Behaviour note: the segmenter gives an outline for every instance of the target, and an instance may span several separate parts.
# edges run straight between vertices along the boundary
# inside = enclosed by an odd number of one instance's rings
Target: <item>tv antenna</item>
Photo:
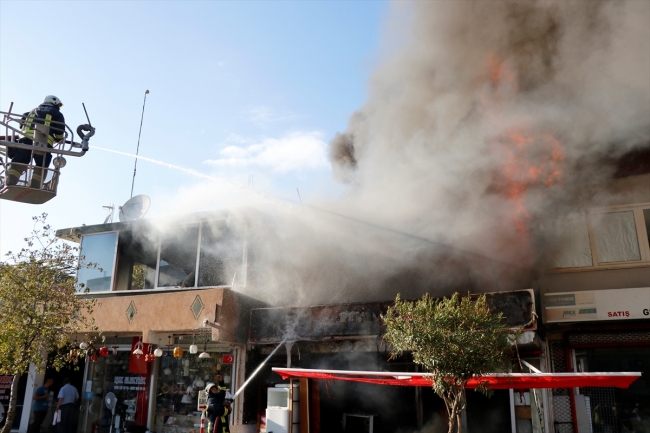
[[[112,223],[113,221],[113,217],[115,205],[112,203],[111,202],[109,206],[101,206],[104,208],[109,210],[109,214],[107,216],[104,221],[104,224]]]
[[[133,197],[133,192],[134,184],[137,168],[137,163],[138,159],[137,157],[139,153],[139,149],[141,133],[143,121],[144,112],[146,103],[146,96],[150,93],[148,89],[145,91],[144,98],[141,118],[141,122],[139,130],[138,140],[137,144],[136,155],[134,166],[134,170],[133,175],[131,193],[131,197]]]

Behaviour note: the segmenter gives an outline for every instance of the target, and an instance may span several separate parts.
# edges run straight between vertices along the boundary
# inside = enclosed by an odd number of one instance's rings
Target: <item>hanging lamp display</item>
[[[158,347],[153,351],[154,356],[157,357],[162,357],[163,353],[163,351],[160,346],[161,339],[159,339]]]
[[[170,368],[173,366],[173,362],[172,364],[173,359],[171,351],[171,346],[172,348],[171,342],[172,336],[168,334],[168,343],[166,346],[166,351],[162,356],[161,360],[163,364],[161,364],[163,369]]]
[[[199,354],[198,358],[202,359],[206,359],[210,358],[210,354],[207,351],[207,342],[204,343],[204,348],[203,352]]]
[[[153,346],[149,345],[149,350],[147,354],[145,354],[145,362],[146,362],[150,363],[155,361],[155,356],[152,352],[152,347]]]
[[[99,352],[99,356],[103,357],[107,357],[109,355],[109,351],[108,347],[104,346],[100,348],[98,352]]]
[[[195,343],[195,338],[194,334],[192,335],[193,339],[192,345],[190,345],[189,349],[189,353],[191,354],[195,354],[198,352],[198,348],[196,344]]]
[[[133,353],[136,357],[137,358],[144,353],[143,350],[143,345],[141,336],[139,340],[136,344]]]

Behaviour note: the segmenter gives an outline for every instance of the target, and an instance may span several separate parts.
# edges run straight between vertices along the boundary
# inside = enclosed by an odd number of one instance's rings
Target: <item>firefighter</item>
[[[53,95],[49,95],[44,98],[44,102],[30,112],[23,115],[22,124],[22,128],[24,136],[18,142],[22,144],[32,145],[34,137],[34,124],[41,124],[49,127],[49,134],[47,138],[47,145],[50,149],[54,143],[64,138],[64,128],[65,120],[63,115],[59,110],[63,105],[60,99]],[[32,156],[36,166],[45,168],[49,167],[52,157],[51,153],[40,153],[25,149],[10,148],[9,156],[14,164],[10,164],[8,168],[7,185],[16,185],[20,177],[27,168],[23,165],[17,164],[30,164]],[[30,188],[40,188],[43,177],[43,168],[35,168],[32,177],[30,184]]]
[[[228,421],[229,416],[232,411],[231,406],[232,400],[228,399],[224,399],[224,406],[222,414],[220,417],[219,427],[219,431],[215,433],[230,433],[229,426],[229,419]]]
[[[214,383],[207,383],[205,390],[208,394],[208,406],[206,410],[207,416],[209,421],[207,433],[220,433],[229,432],[227,421],[227,418],[229,413],[230,403],[225,401],[226,392],[226,388]]]

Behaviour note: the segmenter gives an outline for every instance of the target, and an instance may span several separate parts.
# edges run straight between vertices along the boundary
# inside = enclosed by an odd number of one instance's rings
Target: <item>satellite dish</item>
[[[120,222],[135,220],[140,219],[145,215],[148,210],[150,206],[151,202],[150,198],[146,195],[137,195],[128,200],[124,205],[120,207],[119,216]]]

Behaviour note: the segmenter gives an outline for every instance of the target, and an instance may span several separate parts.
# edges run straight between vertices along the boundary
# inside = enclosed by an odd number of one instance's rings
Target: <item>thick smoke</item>
[[[553,235],[558,219],[588,203],[614,172],[610,161],[639,146],[650,144],[650,3],[646,1],[578,2],[554,1],[441,2],[395,3],[394,9],[411,8],[408,15],[401,10],[395,15],[411,17],[390,28],[409,29],[402,46],[372,76],[369,100],[350,120],[347,130],[333,138],[329,151],[336,178],[352,185],[345,204],[358,215],[432,239],[527,267],[539,258],[533,253],[535,240]]]
[[[650,1],[489,1],[395,2],[386,40],[386,58],[371,78],[368,102],[350,117],[347,129],[335,136],[329,146],[334,177],[350,186],[341,201],[319,204],[326,212],[309,206],[257,205],[231,217],[248,240],[250,269],[246,285],[235,289],[277,305],[297,305],[392,299],[397,291],[405,297],[419,297],[425,290],[441,296],[454,291],[496,291],[528,288],[542,262],[539,251],[554,251],[552,239],[587,206],[604,205],[616,198],[603,188],[615,172],[615,160],[633,149],[650,145]]]
[[[599,205],[609,202],[602,185],[611,178],[615,168],[611,162],[632,149],[650,144],[650,2],[480,1],[395,2],[388,42],[400,41],[372,77],[368,102],[350,118],[347,130],[336,135],[329,146],[334,176],[350,186],[342,201],[325,205],[348,219],[310,209],[262,212],[251,225],[251,246],[257,266],[251,273],[251,283],[273,303],[309,304],[392,298],[398,290],[405,296],[419,296],[424,290],[444,295],[452,291],[494,291],[528,287],[541,259],[539,251],[554,251],[550,242],[567,220],[572,219],[598,195]]]

